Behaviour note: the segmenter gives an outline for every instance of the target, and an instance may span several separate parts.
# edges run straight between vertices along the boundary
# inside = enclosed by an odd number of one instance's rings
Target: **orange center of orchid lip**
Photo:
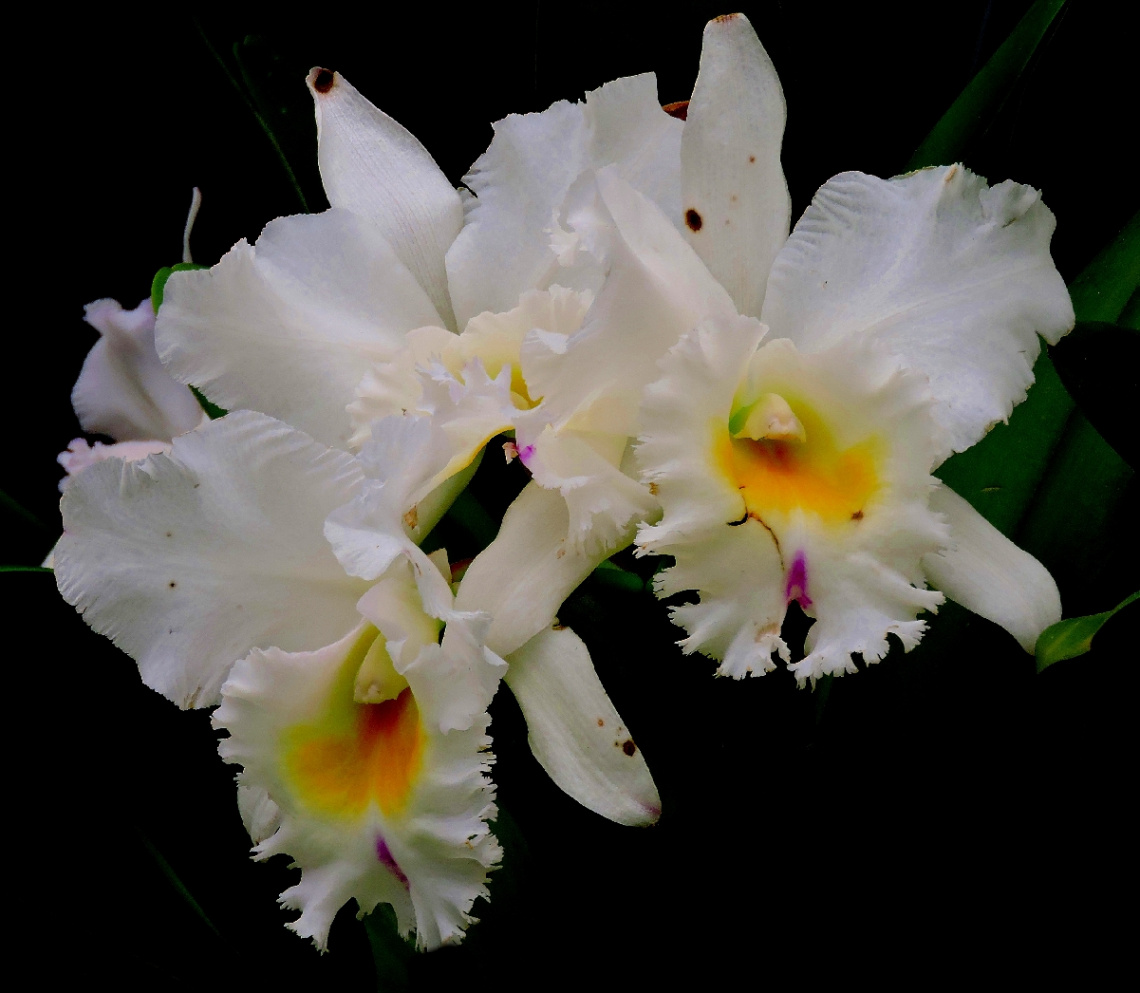
[[[745,417],[734,415],[732,426],[736,436],[724,431],[717,453],[720,466],[744,498],[747,513],[770,525],[798,510],[824,522],[836,524],[862,518],[864,506],[878,488],[878,441],[872,438],[841,450],[834,442],[832,432],[808,402],[786,403],[782,397],[776,397],[782,409],[795,416],[780,415],[779,426],[764,437],[764,428],[745,427]],[[740,436],[749,430],[761,437]]]
[[[372,642],[365,637],[352,652],[324,716],[315,723],[292,728],[286,739],[285,770],[302,801],[323,814],[349,818],[361,816],[374,801],[386,816],[399,815],[407,802],[422,764],[426,737],[416,701],[409,687],[402,690],[395,698],[376,703],[354,703],[352,676]]]

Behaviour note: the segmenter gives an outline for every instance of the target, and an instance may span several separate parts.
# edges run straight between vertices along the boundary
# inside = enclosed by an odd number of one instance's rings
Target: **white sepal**
[[[337,73],[314,68],[306,79],[315,102],[318,137],[318,159],[322,180],[330,205],[344,208],[374,225],[427,294],[447,326],[455,329],[443,259],[463,225],[463,206],[459,195],[422,144],[408,131],[377,108]]]
[[[923,567],[932,584],[957,603],[1008,630],[1025,650],[1032,653],[1042,630],[1061,619],[1061,602],[1056,582],[1038,559],[1018,547],[988,522],[964,499],[944,484],[932,492],[931,508],[946,516],[950,531],[950,543],[944,548],[923,558]]]
[[[657,822],[662,804],[646,762],[600,682],[584,642],[568,628],[546,628],[511,655],[506,679],[527,721],[530,746],[540,764],[562,790],[588,808],[617,823],[640,827]]]

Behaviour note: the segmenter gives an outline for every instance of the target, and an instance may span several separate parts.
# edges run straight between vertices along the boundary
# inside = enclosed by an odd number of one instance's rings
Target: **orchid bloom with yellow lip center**
[[[1061,616],[1056,584],[1041,565],[1006,539],[930,475],[946,457],[975,443],[1024,396],[1042,337],[1053,344],[1074,325],[1072,305],[1047,249],[1055,221],[1035,190],[1008,181],[992,187],[960,166],[924,170],[886,181],[852,172],[829,180],[790,233],[790,201],[779,161],[786,109],[776,71],[745,17],[732,14],[709,23],[681,144],[682,214],[663,225],[653,205],[607,176],[602,193],[610,214],[630,245],[641,231],[645,264],[670,263],[658,282],[677,309],[697,314],[661,363],[661,377],[647,388],[637,460],[664,508],[660,522],[641,526],[638,552],[672,555],[677,563],[657,577],[660,594],[696,593],[697,600],[672,609],[673,619],[689,633],[680,645],[720,660],[720,673],[736,676],[773,669],[772,655],[792,659],[779,633],[789,604],[796,601],[814,621],[793,670],[801,682],[856,669],[855,656],[872,663],[887,653],[889,634],[911,649],[926,629],[918,614],[936,609],[944,594],[1005,627],[1030,651],[1039,632]]]

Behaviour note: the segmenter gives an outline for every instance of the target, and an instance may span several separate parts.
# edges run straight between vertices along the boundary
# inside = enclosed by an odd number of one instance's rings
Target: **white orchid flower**
[[[619,81],[588,95],[585,105],[558,104],[545,114],[508,118],[497,126],[496,140],[467,180],[479,198],[461,198],[419,142],[334,73],[316,68],[307,79],[316,104],[321,175],[332,209],[318,215],[281,218],[270,223],[254,246],[241,241],[210,271],[173,273],[167,284],[158,325],[159,350],[172,372],[227,409],[252,408],[279,418],[330,446],[363,446],[376,419],[409,410],[428,414],[453,442],[431,481],[401,509],[409,534],[421,539],[472,473],[484,443],[514,420],[511,382],[526,394],[516,356],[522,335],[540,327],[554,337],[575,331],[591,293],[550,286],[551,276],[564,271],[549,243],[557,209],[580,173],[603,164],[616,168],[672,210],[680,201],[675,171],[660,166],[677,158],[680,123],[660,111],[653,76]],[[647,768],[597,679],[584,648],[571,631],[553,631],[557,606],[613,548],[596,547],[554,560],[554,576],[542,576],[543,594],[521,599],[523,623],[514,625],[509,592],[530,566],[511,555],[515,575],[501,598],[469,604],[476,581],[463,584],[461,609],[498,615],[487,644],[511,662],[510,685],[518,689],[537,752],[561,786],[593,809],[627,823],[655,820],[660,803]],[[556,708],[522,699],[536,680],[522,675],[527,668],[556,670],[536,682],[558,688]],[[435,357],[453,372],[429,378],[426,401],[415,367]],[[577,741],[558,772],[553,770],[552,741]],[[577,267],[583,283],[600,284],[604,271],[588,261]],[[638,517],[624,512],[619,543],[629,544]],[[645,489],[623,476],[625,489],[651,505]],[[535,525],[544,533],[559,522],[545,513]],[[574,675],[557,672],[560,655]],[[533,316],[546,306],[550,322]]]
[[[1054,218],[1035,190],[1008,181],[992,188],[960,166],[929,169],[888,181],[850,172],[827,182],[789,236],[786,186],[778,160],[785,108],[776,72],[745,17],[736,14],[710,22],[680,151],[687,247],[650,202],[614,177],[603,177],[603,196],[620,229],[655,232],[642,257],[671,260],[673,288],[690,282],[686,305],[699,316],[661,364],[661,378],[648,389],[638,457],[665,510],[660,523],[644,526],[637,538],[640,551],[675,556],[676,564],[659,578],[661,595],[697,590],[701,601],[673,609],[673,618],[689,632],[682,647],[721,659],[720,672],[737,677],[772,668],[772,653],[790,658],[779,632],[788,606],[795,600],[812,619],[804,659],[792,667],[801,681],[855,669],[852,653],[874,662],[886,654],[888,633],[912,648],[924,630],[917,612],[935,609],[944,594],[1006,628],[1030,652],[1040,631],[1060,617],[1058,589],[1047,571],[929,474],[950,454],[970,447],[1024,398],[1041,335],[1054,344],[1075,322],[1069,297],[1048,253]],[[706,288],[712,276],[726,291],[720,298]]]
[[[414,930],[425,949],[460,937],[500,851],[487,826],[495,811],[488,769],[487,707],[506,665],[484,646],[489,617],[455,609],[444,559],[426,557],[404,534],[398,512],[383,521],[385,561],[372,583],[347,575],[324,534],[329,513],[356,497],[364,479],[358,461],[262,414],[240,410],[173,440],[171,451],[136,463],[108,460],[79,475],[62,499],[65,529],[55,557],[60,591],[96,629],[137,659],[144,682],[184,707],[222,704],[214,718],[232,736],[220,746],[226,759],[242,764],[240,803],[259,858],[286,851],[302,869],[302,879],[282,900],[303,913],[291,927],[324,947],[333,915],[351,897],[365,914],[381,901],[393,904],[402,932]],[[414,486],[423,466],[406,460],[393,487]],[[346,557],[361,554],[349,538],[337,546]],[[374,529],[366,552],[376,560]]]
[[[88,354],[72,392],[72,403],[84,431],[110,436],[116,443],[109,445],[96,441],[93,445],[76,438],[58,460],[68,474],[59,484],[62,491],[72,475],[101,460],[113,457],[134,460],[168,449],[171,439],[200,425],[206,417],[190,389],[172,378],[159,361],[155,346],[155,313],[149,297],[130,312],[110,298],[86,304],[84,320],[99,332],[100,338]]]

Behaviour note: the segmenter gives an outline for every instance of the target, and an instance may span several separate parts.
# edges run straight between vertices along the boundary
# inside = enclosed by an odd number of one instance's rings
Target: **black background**
[[[522,834],[466,946],[413,960],[411,982],[428,989],[465,979],[502,988],[545,987],[558,976],[574,987],[721,981],[741,966],[758,983],[790,974],[801,983],[829,973],[917,979],[986,963],[995,979],[1075,967],[1089,980],[1105,967],[1125,926],[1113,911],[1128,854],[1125,809],[1131,768],[1124,617],[1104,628],[1093,654],[1035,676],[1032,660],[987,622],[943,611],[967,627],[954,663],[897,651],[881,665],[833,684],[826,706],[780,673],[742,684],[713,679],[708,662],[679,656],[658,606],[586,586],[562,615],[588,640],[605,683],[656,773],[665,808],[657,828],[634,831],[605,823],[556,791],[528,754],[523,723],[506,692],[494,704],[498,795]],[[40,977],[110,978],[124,988],[191,989],[319,981],[327,988],[369,988],[371,964],[364,933],[347,910],[336,921],[326,957],[284,929],[274,897],[294,878],[284,864],[253,864],[206,713],[182,713],[140,684],[133,663],[86,629],[46,575],[1,575],[6,630],[11,633],[9,854],[21,938],[9,955],[29,958]],[[189,10],[153,11],[138,20],[92,8],[61,23],[42,17],[10,72],[8,195],[17,221],[10,283],[9,435],[16,443],[1,485],[46,526],[3,518],[3,562],[36,564],[52,545],[58,526],[55,455],[80,433],[67,397],[95,333],[81,321],[83,303],[110,295],[130,307],[147,295],[154,270],[177,261],[191,187],[205,198],[192,245],[197,262],[213,263],[235,241],[300,208],[263,134],[204,46]],[[668,14],[647,4],[524,4],[458,11],[439,5],[360,17],[320,6],[292,25],[256,12],[198,16],[202,31],[221,51],[251,35],[255,53],[278,52],[275,78],[295,85],[301,183],[319,191],[304,74],[314,63],[334,68],[421,139],[456,183],[491,139],[490,121],[581,94],[617,76],[656,70],[662,102],[687,98],[696,72],[703,22],[724,10],[695,3]],[[968,2],[947,6],[769,4],[745,8],[780,73],[789,108],[783,159],[797,217],[821,182],[847,168],[892,176],[1028,5]],[[1135,74],[1122,66],[1125,31],[1101,4],[1072,4],[994,127],[965,155],[968,166],[995,182],[1009,177],[1038,187],[1059,219],[1052,252],[1063,277],[1071,280],[1135,210],[1135,157],[1124,152],[1137,104]],[[1111,607],[1135,586],[1133,525],[1095,575],[1059,576],[1068,615]],[[221,935],[199,921],[157,866],[153,846],[192,892]]]

